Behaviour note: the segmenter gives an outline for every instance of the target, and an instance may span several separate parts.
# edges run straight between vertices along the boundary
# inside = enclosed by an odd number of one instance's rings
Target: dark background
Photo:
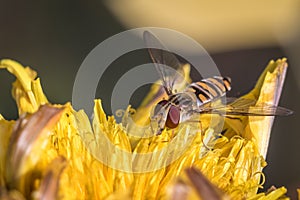
[[[31,67],[36,70],[41,78],[43,88],[50,102],[62,104],[71,100],[73,83],[77,70],[86,56],[91,50],[105,39],[126,29],[106,8],[100,1],[65,1],[31,2],[20,1],[16,3],[12,1],[1,1],[0,24],[0,58],[11,58]],[[288,117],[276,118],[271,138],[267,160],[269,165],[265,168],[265,172],[267,180],[265,188],[274,185],[279,187],[284,185],[288,187],[290,195],[296,196],[296,187],[300,187],[300,147],[298,125],[300,107],[299,102],[299,88],[297,84],[299,64],[297,60],[300,48],[299,40],[293,42],[288,49],[277,45],[248,49],[237,49],[226,52],[216,51],[210,53],[223,75],[230,76],[233,81],[233,89],[230,95],[237,96],[244,94],[253,87],[258,77],[270,59],[285,57],[289,58],[289,68],[280,104],[290,108],[295,111],[295,115]],[[121,68],[126,70],[139,64],[150,62],[149,57],[145,51],[137,51],[125,55],[114,62],[106,73],[104,79],[98,87],[97,97],[102,98],[105,110],[109,112],[109,103],[112,86],[118,79],[117,73]],[[11,84],[15,78],[3,69],[0,73],[0,112],[6,119],[14,119],[18,116],[16,106],[11,96]],[[138,105],[143,93],[131,99],[134,107]]]

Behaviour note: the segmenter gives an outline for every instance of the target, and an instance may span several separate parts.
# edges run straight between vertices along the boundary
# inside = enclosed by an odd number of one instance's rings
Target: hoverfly
[[[160,47],[159,49],[153,48],[148,48],[148,51],[153,62],[161,78],[163,87],[168,96],[169,97],[158,102],[151,117],[151,121],[155,121],[158,127],[157,134],[160,134],[164,128],[172,129],[177,127],[179,123],[189,119],[190,116],[196,113],[201,114],[207,113],[214,114],[219,114],[225,116],[237,115],[248,116],[286,116],[292,114],[291,110],[273,105],[268,104],[256,105],[256,101],[249,99],[244,99],[226,98],[227,104],[222,104],[218,106],[213,103],[224,97],[227,91],[231,90],[231,79],[228,77],[215,76],[191,83],[186,85],[185,89],[181,92],[175,91],[173,87],[176,82],[184,81],[183,71],[181,68],[181,64],[174,54],[170,53],[158,39],[151,33],[145,30],[143,37],[147,47],[155,46],[156,47]]]

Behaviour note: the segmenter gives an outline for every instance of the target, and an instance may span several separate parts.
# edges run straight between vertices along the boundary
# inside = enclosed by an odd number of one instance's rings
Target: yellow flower
[[[164,130],[161,135],[145,137],[151,134],[151,129],[147,127],[151,107],[157,102],[152,100],[157,90],[154,85],[141,107],[135,110],[129,107],[123,114],[122,124],[116,123],[113,116],[106,116],[102,108],[100,100],[95,100],[94,115],[92,125],[83,110],[75,111],[69,103],[58,105],[49,103],[42,89],[40,82],[35,71],[12,60],[1,60],[0,67],[7,70],[17,77],[13,85],[12,93],[18,107],[19,117],[18,121],[9,121],[0,116],[0,199],[43,199],[151,199],[212,199],[284,199],[286,191],[284,187],[278,189],[274,188],[265,193],[257,193],[258,189],[262,187],[264,180],[262,169],[266,165],[265,158],[273,117],[241,117],[237,119],[226,118],[224,122],[222,116],[205,115],[201,116],[201,123],[183,123],[175,130]],[[258,103],[277,103],[287,66],[286,59],[280,59],[275,62],[271,61],[253,89],[245,98],[256,99]],[[189,66],[185,66],[186,79],[189,79]],[[221,126],[223,135],[219,132]]]

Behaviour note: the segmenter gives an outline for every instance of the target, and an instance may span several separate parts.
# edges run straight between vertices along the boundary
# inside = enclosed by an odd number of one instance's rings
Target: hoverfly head
[[[165,127],[172,129],[175,128],[179,125],[180,119],[181,111],[179,107],[170,103],[169,101],[165,100],[161,100],[155,107],[151,118],[151,122],[152,130],[157,130],[154,132],[157,132],[157,135],[161,134],[161,133]]]
[[[179,125],[180,119],[180,115],[181,113],[180,108],[174,105],[171,105],[169,111],[168,109],[168,113],[166,121],[165,126],[171,129],[175,128]]]
[[[161,133],[164,129],[166,125],[167,118],[169,109],[170,109],[170,105],[169,101],[165,100],[161,100],[161,101],[157,103],[157,104],[154,108],[152,112],[151,119],[151,128],[154,133],[156,133],[156,135],[160,135]]]

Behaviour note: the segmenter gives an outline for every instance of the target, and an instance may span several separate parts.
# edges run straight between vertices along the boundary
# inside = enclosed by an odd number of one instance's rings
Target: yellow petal
[[[29,67],[25,68],[19,63],[15,61],[6,59],[0,61],[0,69],[7,69],[11,73],[18,79],[14,82],[13,86],[13,90],[12,92],[18,106],[18,110],[20,115],[24,113],[32,113],[36,111],[40,105],[45,105],[48,101],[43,92],[40,83],[39,79],[35,80],[36,76],[36,72],[30,69]]]
[[[254,96],[259,92],[259,96],[257,98],[257,105],[267,103],[265,104],[278,105],[280,97],[287,68],[286,59],[279,59],[275,62],[271,60],[265,71],[259,80],[254,90],[250,93]],[[245,137],[255,140],[257,144],[260,154],[266,159],[267,151],[271,132],[272,124],[273,126],[274,117],[267,116],[263,117],[251,116],[249,119],[249,123],[246,128],[245,133]]]

